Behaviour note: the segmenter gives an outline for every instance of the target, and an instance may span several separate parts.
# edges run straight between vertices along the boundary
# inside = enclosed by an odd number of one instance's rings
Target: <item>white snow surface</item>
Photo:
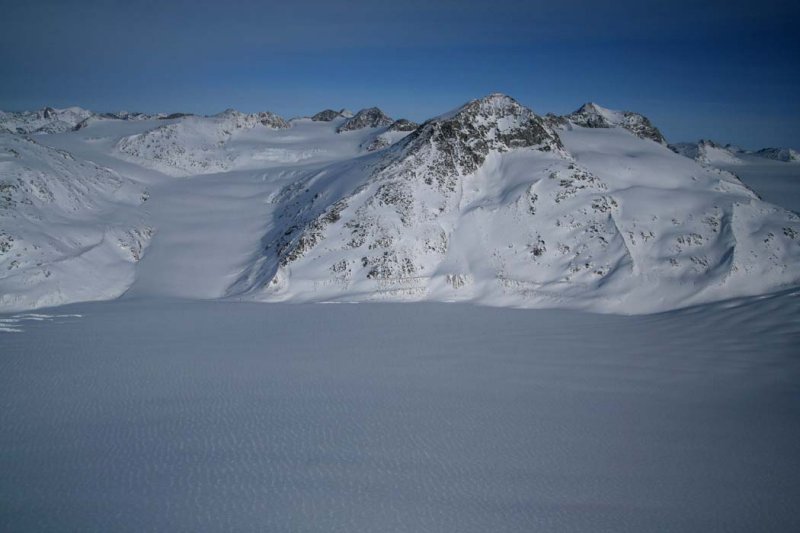
[[[631,112],[586,128],[566,118],[543,119],[508,97],[495,93],[399,134],[386,125],[336,133],[345,116],[326,122],[229,111],[213,117],[115,119],[96,115],[79,129],[44,135],[0,134],[0,531],[129,531],[482,532],[799,531],[800,346],[800,174],[798,165],[737,152],[740,163],[699,162],[675,153],[653,138],[657,129]],[[387,145],[368,149],[380,137]]]
[[[271,301],[473,301],[498,306],[583,308],[601,312],[643,313],[786,289],[800,284],[800,219],[775,196],[768,204],[730,172],[680,156],[652,138],[658,131],[640,114],[584,107],[571,117],[599,115],[605,122],[584,128],[571,119],[553,125],[505,95],[493,94],[426,122],[412,132],[393,132],[385,125],[338,132],[347,117],[325,122],[304,119],[284,120],[271,113],[246,114],[232,110],[210,117],[90,121],[79,130],[35,137],[40,150],[25,157],[32,160],[62,153],[99,173],[101,182],[126,184],[119,194],[87,192],[83,203],[101,202],[104,207],[83,210],[80,239],[53,222],[62,205],[38,206],[37,216],[0,228],[16,242],[14,250],[0,253],[0,265],[16,261],[15,277],[0,273],[0,307],[12,311],[74,301],[110,298],[121,294]],[[134,262],[82,256],[110,230],[116,247],[136,248]],[[63,257],[81,256],[92,265],[79,285],[72,274],[51,268]],[[21,171],[13,156],[4,156],[0,180],[10,184]],[[2,134],[2,150],[24,141],[21,135]],[[49,247],[67,252],[40,257],[39,250]],[[10,216],[19,220],[24,209],[10,208]],[[386,141],[372,150],[376,138]]]
[[[78,301],[115,298],[121,295],[135,278],[135,264],[142,256],[152,234],[152,229],[139,207],[148,198],[144,188],[114,171],[85,160],[78,159],[68,152],[47,147],[30,138],[0,132],[0,309],[29,309]]]
[[[72,130],[80,123],[95,114],[91,111],[78,107],[70,107],[62,109],[56,109],[47,107],[37,111],[11,112],[0,111],[0,132],[4,129],[14,133],[26,134],[35,133],[39,134],[58,133]]]
[[[0,333],[0,529],[6,531],[122,531],[490,532],[799,531],[800,441],[800,297],[796,292],[643,316],[600,315],[567,310],[519,310],[447,304],[291,305],[133,299],[68,306],[37,320],[4,315],[22,332]]]

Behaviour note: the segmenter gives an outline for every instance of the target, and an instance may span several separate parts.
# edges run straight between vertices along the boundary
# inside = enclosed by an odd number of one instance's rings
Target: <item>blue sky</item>
[[[566,113],[591,100],[611,108],[636,110],[649,116],[672,141],[711,138],[750,147],[776,145],[800,147],[800,38],[797,30],[800,1],[673,1],[503,0],[472,2],[451,0],[341,1],[301,0],[267,1],[38,0],[18,1],[0,0],[5,25],[0,35],[0,108],[10,110],[77,105],[98,110],[185,111],[211,114],[231,106],[246,111],[271,110],[286,116],[310,114],[324,108],[379,106],[392,116],[421,120],[446,111],[470,99],[495,91],[508,93],[538,112]]]

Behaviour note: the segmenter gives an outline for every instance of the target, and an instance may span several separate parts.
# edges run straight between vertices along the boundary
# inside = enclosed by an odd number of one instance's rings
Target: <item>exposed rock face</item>
[[[342,116],[340,113],[331,109],[326,109],[312,116],[311,119],[314,121],[318,121],[329,122],[333,120]]]
[[[370,141],[363,145],[369,153],[370,152],[384,149],[398,142],[417,128],[420,125],[405,119],[399,119],[391,124],[385,131],[378,134]]]
[[[238,286],[261,282],[279,292],[284,286],[287,271],[294,263],[305,261],[326,234],[336,236],[326,239],[325,255],[350,257],[331,264],[329,269],[341,278],[369,280],[383,284],[405,286],[408,280],[430,276],[434,265],[442,259],[447,250],[448,230],[458,209],[463,179],[479,170],[488,156],[526,148],[550,154],[557,159],[564,156],[558,136],[544,124],[541,118],[509,97],[495,94],[469,103],[453,113],[428,121],[385,152],[350,194],[337,198],[327,197],[330,204],[318,203],[326,194],[315,191],[324,184],[316,177],[289,187],[278,196],[286,230],[266,239],[266,258]]]
[[[416,129],[420,125],[416,123],[405,119],[398,119],[389,126],[389,131],[393,131],[410,132]]]
[[[666,140],[658,129],[643,115],[627,111],[615,111],[607,109],[593,103],[587,103],[566,118],[575,124],[583,127],[598,128],[621,127],[644,139],[649,139],[665,145]]]
[[[337,129],[338,133],[368,128],[373,128],[387,126],[391,125],[394,121],[386,115],[376,106],[371,108],[363,109],[350,118]]]

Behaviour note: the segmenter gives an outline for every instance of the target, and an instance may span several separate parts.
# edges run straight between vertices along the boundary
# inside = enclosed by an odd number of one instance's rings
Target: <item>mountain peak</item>
[[[561,143],[556,133],[550,129],[538,115],[509,96],[499,93],[493,93],[484,97],[473,100],[454,110],[425,123],[409,137],[410,141],[417,143],[431,141],[441,149],[446,149],[458,154],[470,154],[469,158],[480,164],[490,151],[506,151],[510,149],[528,147],[538,147],[545,152],[561,148]],[[469,169],[475,165],[465,165]]]
[[[337,130],[339,133],[347,131],[352,131],[367,128],[372,128],[388,126],[392,124],[394,120],[386,115],[382,110],[376,107],[366,108],[361,110],[342,124]]]
[[[666,140],[661,133],[651,122],[648,118],[641,114],[628,111],[620,111],[608,109],[593,102],[587,102],[576,111],[566,117],[575,125],[592,128],[605,128],[620,127],[626,129],[638,137],[655,141],[661,144],[666,144]]]
[[[342,116],[342,114],[332,109],[326,109],[319,112],[312,116],[311,119],[312,121],[325,122],[329,122],[333,120]]]

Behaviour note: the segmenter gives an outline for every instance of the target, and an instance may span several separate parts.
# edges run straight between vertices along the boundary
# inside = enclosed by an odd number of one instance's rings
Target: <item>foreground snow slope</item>
[[[285,305],[133,300],[75,305],[56,310],[62,318],[0,316],[23,332],[0,335],[0,531],[127,531],[488,532],[799,531],[800,467],[800,359],[800,295],[785,295],[645,316],[598,315],[564,310],[517,310],[442,304]]]
[[[606,312],[651,312],[744,295],[766,293],[800,284],[800,220],[796,214],[761,200],[733,174],[669,151],[659,131],[643,116],[588,104],[567,117],[541,117],[506,95],[492,94],[418,126],[403,120],[393,121],[375,107],[354,114],[333,112],[287,121],[270,113],[245,114],[232,110],[210,117],[128,118],[94,115],[77,130],[35,137],[38,143],[55,149],[148,191],[152,199],[138,208],[119,210],[120,216],[133,211],[156,235],[137,266],[94,261],[97,288],[89,278],[77,293],[70,282],[29,283],[30,297],[0,298],[1,305],[30,306],[117,295],[121,293],[277,301],[466,300],[501,306],[586,308]],[[87,221],[98,235],[118,225],[94,209]],[[51,238],[49,246],[67,250],[87,244],[66,234]],[[49,207],[41,207],[41,216],[29,226],[44,234],[59,227],[47,220]],[[0,294],[26,291],[0,278]],[[765,164],[796,165],[757,158]],[[14,180],[14,166],[2,176]],[[4,134],[9,143],[23,136]]]

